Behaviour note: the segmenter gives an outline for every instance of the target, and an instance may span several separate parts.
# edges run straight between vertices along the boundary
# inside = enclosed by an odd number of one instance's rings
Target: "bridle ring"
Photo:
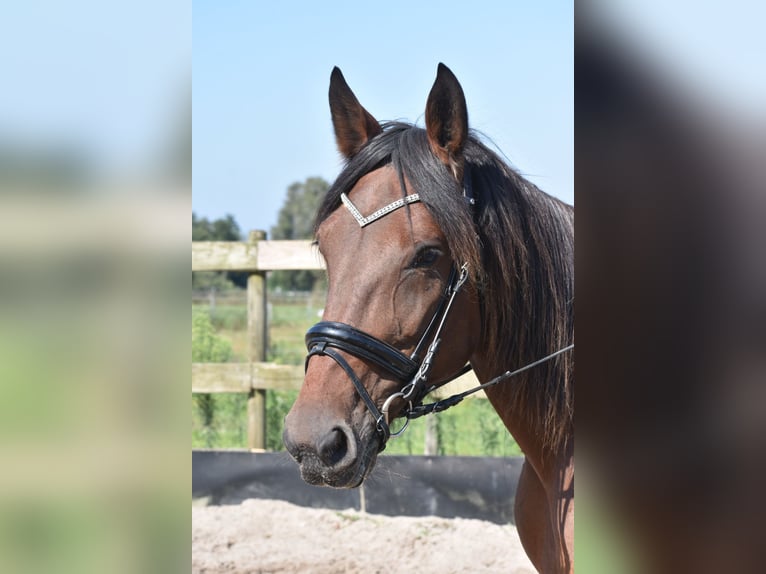
[[[383,404],[381,408],[381,416],[385,419],[386,424],[390,425],[389,414],[388,412],[390,405],[395,398],[404,398],[405,394],[402,392],[397,392],[388,397]],[[389,436],[395,437],[401,435],[407,428],[410,422],[410,418],[405,418],[405,422],[401,429],[395,432],[391,432]],[[409,410],[413,409],[412,401],[407,401],[409,405]]]

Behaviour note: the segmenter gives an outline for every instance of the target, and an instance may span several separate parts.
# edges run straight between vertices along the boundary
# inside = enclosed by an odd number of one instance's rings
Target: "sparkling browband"
[[[341,193],[341,199],[343,203],[358,222],[361,228],[400,208],[405,205],[421,201],[418,194],[411,194],[397,200],[378,210],[366,217],[364,217],[354,205],[345,193]]]

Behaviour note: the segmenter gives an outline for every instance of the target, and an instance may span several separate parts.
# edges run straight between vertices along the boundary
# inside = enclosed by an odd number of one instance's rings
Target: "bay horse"
[[[486,146],[469,128],[466,100],[457,78],[441,63],[426,103],[425,129],[401,122],[379,123],[359,102],[337,67],[332,71],[329,93],[331,113],[337,145],[345,160],[344,168],[323,199],[315,223],[316,243],[326,262],[329,284],[322,321],[308,331],[305,382],[285,421],[284,445],[297,462],[306,483],[342,488],[358,487],[370,473],[391,432],[389,422],[394,418],[412,416],[427,392],[454,378],[469,363],[480,381],[488,381],[513,368],[526,366],[573,342],[574,254],[574,208],[540,191]],[[574,474],[574,361],[572,352],[560,354],[486,390],[487,397],[525,454],[515,500],[515,519],[521,541],[534,566],[543,573],[573,572]]]

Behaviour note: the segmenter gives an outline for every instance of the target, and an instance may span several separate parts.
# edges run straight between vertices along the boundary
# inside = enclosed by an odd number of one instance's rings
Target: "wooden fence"
[[[267,240],[264,231],[251,231],[247,242],[192,242],[192,271],[248,271],[247,295],[248,363],[192,363],[192,393],[248,393],[247,409],[248,425],[248,447],[252,450],[264,450],[266,442],[266,390],[298,390],[303,382],[303,366],[279,365],[265,362],[268,342],[266,272],[280,270],[322,270],[324,263],[318,251],[312,247],[310,241],[288,240]],[[477,384],[474,375],[470,372],[433,395],[439,397]]]

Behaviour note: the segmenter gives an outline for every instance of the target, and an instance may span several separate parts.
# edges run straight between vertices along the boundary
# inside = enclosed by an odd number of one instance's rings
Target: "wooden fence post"
[[[267,352],[267,305],[266,272],[261,271],[249,274],[247,286],[248,349],[251,377],[253,370],[253,363],[265,361]],[[247,406],[248,426],[248,447],[252,450],[264,450],[266,446],[266,391],[259,389],[250,389],[248,396]],[[248,241],[256,250],[259,241],[266,239],[266,231],[250,231]]]
[[[439,446],[438,421],[434,415],[426,416],[425,426],[424,449],[424,455],[431,456],[435,456],[439,454]]]

